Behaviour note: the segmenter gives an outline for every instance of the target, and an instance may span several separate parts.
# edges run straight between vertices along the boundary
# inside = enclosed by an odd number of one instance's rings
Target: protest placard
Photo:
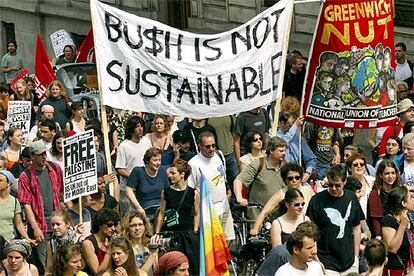
[[[66,30],[62,29],[55,32],[50,35],[51,42],[53,47],[56,58],[60,57],[64,52],[64,47],[67,45],[75,45],[70,35]]]
[[[21,79],[23,79],[28,76],[29,76],[29,72],[30,73],[28,69],[22,69],[21,73],[13,79],[13,80],[10,86],[13,91],[16,91],[16,82]]]
[[[344,0],[340,2],[331,0],[327,0],[322,6],[320,20],[316,30],[307,78],[303,102],[305,119],[315,124],[341,128],[376,128],[390,125],[396,121],[397,103],[395,76],[394,33],[393,22],[393,5],[391,0],[378,1]]]
[[[98,191],[97,182],[96,155],[94,143],[94,135],[93,130],[90,130],[67,138],[63,140],[63,155],[64,177],[64,202],[77,198],[95,193]]]
[[[18,128],[22,131],[22,135],[23,139],[21,143],[26,144],[28,140],[30,131],[31,111],[31,101],[8,101],[7,124],[7,129],[14,127]]]
[[[293,9],[293,0],[282,0],[244,24],[232,30],[212,35],[197,34],[179,30],[158,22],[122,11],[114,7],[92,0],[91,9],[97,66],[103,103],[116,108],[196,118],[215,117],[238,113],[268,104],[281,95],[281,64],[285,57],[287,49],[287,35],[290,30],[288,25]]]

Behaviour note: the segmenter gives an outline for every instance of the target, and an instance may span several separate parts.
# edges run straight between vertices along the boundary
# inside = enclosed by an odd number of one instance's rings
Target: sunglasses
[[[262,141],[263,140],[260,136],[259,138],[254,138],[253,141],[254,142]]]
[[[118,225],[118,223],[106,223],[107,227],[110,228],[114,226],[115,227],[119,226]]]
[[[214,150],[216,148],[216,144],[213,144],[209,145],[205,145],[203,146],[207,149],[213,148]]]
[[[299,180],[302,178],[299,176],[288,176],[287,179],[288,180],[290,181],[295,180]]]
[[[360,162],[362,163],[356,162],[358,163],[352,163],[352,166],[355,167],[361,167],[365,166],[365,163]]]
[[[328,186],[330,188],[334,188],[335,187],[337,189],[341,188],[343,186],[340,184],[333,184],[329,183]]]
[[[296,203],[291,206],[295,207],[304,207],[305,203],[306,202],[301,202],[303,203]]]

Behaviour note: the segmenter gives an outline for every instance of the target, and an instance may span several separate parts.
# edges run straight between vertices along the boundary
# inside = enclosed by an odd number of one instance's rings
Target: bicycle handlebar
[[[237,209],[239,209],[251,207],[261,207],[262,209],[263,205],[259,204],[261,203],[255,202],[248,202],[248,205],[247,206],[243,206],[236,202],[234,202],[233,207]]]

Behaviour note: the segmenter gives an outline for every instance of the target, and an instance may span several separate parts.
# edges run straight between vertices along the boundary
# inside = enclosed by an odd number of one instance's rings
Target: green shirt
[[[262,169],[255,179],[255,176],[258,170],[260,163],[260,159],[254,160],[248,165],[246,169],[241,172],[237,177],[243,184],[244,186],[248,187],[252,184],[250,191],[248,200],[258,202],[264,206],[274,193],[278,192],[286,186],[283,181],[280,174],[280,170],[276,171],[270,162],[268,156],[264,156],[264,164]]]
[[[208,124],[212,126],[215,129],[217,137],[220,150],[222,151],[224,155],[227,155],[233,152],[233,137],[232,128],[234,128],[232,121],[232,119],[234,123],[235,119],[233,115],[229,115],[229,116],[218,117],[214,118],[209,118],[208,120]]]
[[[18,200],[14,197],[10,195],[6,203],[0,203],[0,234],[4,236],[5,239],[9,240],[14,238],[14,227],[13,229],[14,221],[14,215],[17,213],[21,213],[21,206]]]

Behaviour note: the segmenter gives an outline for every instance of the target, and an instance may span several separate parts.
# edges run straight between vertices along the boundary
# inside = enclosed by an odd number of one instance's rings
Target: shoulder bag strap
[[[196,152],[198,153],[200,152],[198,146],[197,140],[194,134],[192,129],[190,127],[190,131],[193,139],[194,144],[196,148]]]
[[[177,213],[180,208],[186,196],[187,192],[189,188],[187,186],[186,188],[183,195],[182,196],[178,207],[176,211],[177,211]]]
[[[254,182],[256,179],[258,175],[262,170],[264,165],[264,157],[260,157],[259,160],[259,166],[255,175],[251,183],[248,187],[247,195],[249,196],[251,190],[253,186]]]

